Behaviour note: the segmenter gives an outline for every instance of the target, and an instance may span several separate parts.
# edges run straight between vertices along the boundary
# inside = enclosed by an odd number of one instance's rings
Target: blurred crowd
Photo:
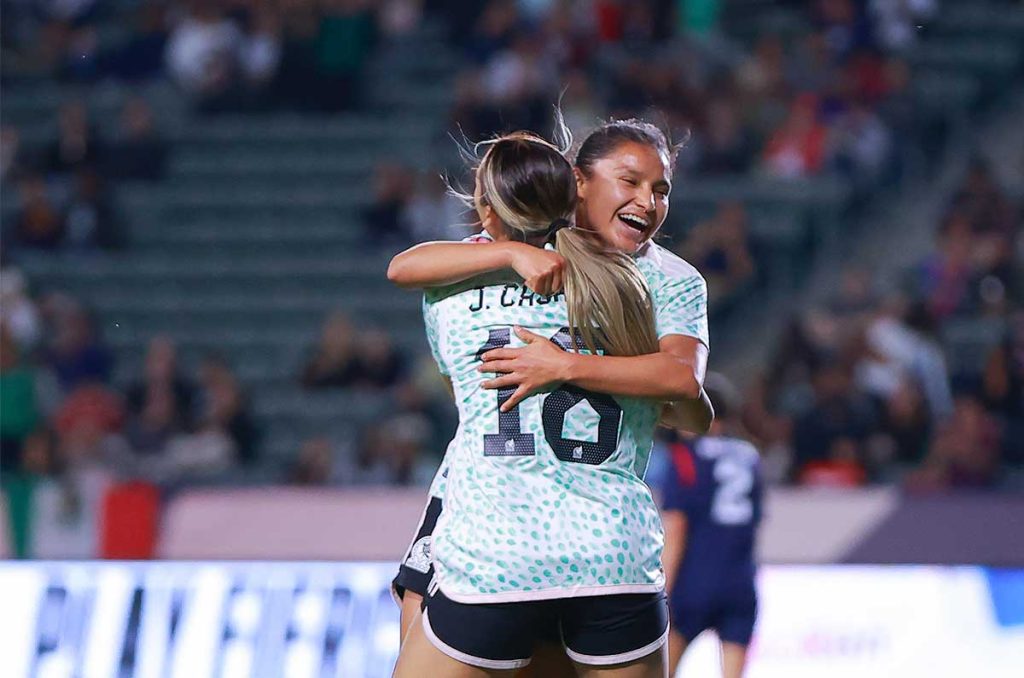
[[[156,126],[152,109],[142,97],[131,97],[123,103],[113,135],[103,135],[92,118],[84,100],[72,99],[62,105],[56,116],[52,141],[41,147],[33,148],[23,143],[16,127],[5,125],[2,129],[3,156],[2,179],[5,192],[14,188],[17,198],[4,206],[3,236],[10,247],[32,250],[67,251],[114,250],[126,245],[127,232],[112,196],[112,189],[124,181],[155,182],[164,176],[168,146]]]
[[[906,101],[910,70],[900,54],[915,41],[915,26],[937,9],[934,0],[823,0],[775,3],[801,9],[807,29],[794,35],[764,34],[749,48],[725,36],[720,27],[724,3],[717,0],[594,0],[583,2],[492,0],[480,3],[438,2],[452,29],[452,40],[464,52],[468,66],[459,74],[452,120],[474,139],[506,128],[550,128],[551,102],[559,98],[571,128],[584,131],[606,117],[654,116],[680,140],[689,139],[679,170],[704,176],[753,172],[783,178],[803,177],[836,171],[867,189],[898,170],[896,146],[910,125]]]
[[[891,289],[880,289],[865,269],[852,268],[845,273],[841,290],[833,300],[791,319],[770,362],[748,392],[743,421],[773,462],[776,479],[812,484],[856,485],[876,481],[900,482],[913,489],[995,486],[1007,468],[1024,464],[1024,208],[1009,199],[982,162],[974,163],[936,228],[936,246]]]
[[[3,36],[10,68],[22,74],[42,75],[66,82],[90,83],[111,79],[138,84],[168,76],[199,111],[211,113],[242,110],[291,109],[331,112],[347,109],[358,103],[363,67],[379,34],[400,34],[417,24],[422,4],[416,0],[158,0],[136,3],[130,19],[119,18],[116,32],[103,22],[115,13],[124,14],[124,8],[93,0],[49,1],[5,0]]]
[[[124,479],[141,479],[168,486],[209,477],[235,467],[251,464],[257,457],[259,433],[238,380],[224,356],[206,354],[192,374],[181,368],[175,343],[163,335],[152,338],[139,372],[118,385],[116,360],[89,310],[74,297],[53,291],[35,299],[19,270],[9,267],[2,272],[2,357],[0,411],[3,474],[25,473],[70,480],[78,474],[99,471]]]
[[[901,145],[915,135],[905,51],[917,40],[917,27],[937,10],[937,0],[780,0],[775,4],[799,9],[803,27],[743,41],[722,31],[724,3],[719,0],[380,0],[200,0],[134,3],[131,23],[109,31],[109,6],[96,0],[3,0],[4,74],[90,84],[112,79],[136,85],[168,78],[198,114],[279,110],[332,113],[360,105],[370,53],[381,36],[400,38],[431,16],[440,18],[463,65],[456,78],[449,121],[472,140],[509,128],[550,129],[552,102],[559,100],[569,126],[579,134],[609,115],[653,117],[687,145],[679,159],[682,176],[768,176],[787,180],[835,173],[863,192],[875,190],[900,174]],[[936,228],[936,248],[895,287],[882,290],[865,270],[849,269],[838,297],[790,320],[779,347],[746,394],[743,419],[780,482],[843,484],[898,481],[915,488],[992,486],[1004,467],[1024,462],[1024,325],[1021,271],[1021,210],[981,163],[975,163]],[[75,479],[97,473],[149,480],[164,487],[215,480],[258,464],[268,441],[229,356],[210,354],[186,366],[172,340],[155,336],[137,366],[118,365],[88,307],[61,291],[36,292],[9,259],[15,250],[76,251],[131,249],[130,230],[111,193],[121,182],[163,180],[170,148],[150,104],[132,95],[114,121],[97,121],[82,99],[61,105],[48,144],[34,148],[11,126],[2,127],[2,171],[4,202],[0,416],[3,474],[56,478],[74,506]],[[384,414],[350,436],[324,431],[308,436],[273,479],[303,484],[425,484],[454,429],[453,408],[428,357],[411,355],[371,322],[330,314],[289,383],[314,398],[350,397],[352,402],[380,401]],[[462,238],[471,226],[462,206],[448,194],[439,167],[421,171],[387,161],[367,180],[372,197],[359,214],[367,242],[391,249],[422,240]],[[729,200],[669,244],[706,276],[714,314],[764,280],[763,242],[750,234],[748,208]]]

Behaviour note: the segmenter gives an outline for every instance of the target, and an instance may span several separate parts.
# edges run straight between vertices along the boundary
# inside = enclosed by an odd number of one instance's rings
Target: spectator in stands
[[[1024,312],[1019,310],[1011,317],[1005,339],[990,351],[986,359],[982,377],[981,398],[986,407],[1001,424],[1003,431],[1003,457],[1009,462],[1017,464],[1024,462]]]
[[[386,0],[382,4],[379,17],[379,27],[382,32],[392,38],[400,38],[412,32],[421,22],[423,14],[423,0]]]
[[[999,462],[999,434],[998,425],[991,415],[987,413],[979,400],[973,396],[963,395],[957,398],[953,416],[939,429],[923,466],[909,478],[909,483],[913,489],[972,488],[989,486],[996,480]]]
[[[198,407],[194,418],[200,431],[212,430],[227,436],[233,444],[236,459],[246,465],[251,465],[256,459],[258,432],[255,422],[249,412],[247,399],[235,375],[226,361],[220,356],[212,354],[205,357],[200,367],[200,383],[196,400]]]
[[[318,96],[320,108],[325,111],[334,112],[349,108],[358,102],[360,90],[360,75],[375,38],[375,21],[369,0],[325,0],[321,4],[322,12],[316,44],[316,61],[319,78]]]
[[[0,271],[0,319],[17,348],[27,351],[35,348],[40,339],[42,331],[42,318],[36,305],[27,292],[25,278],[20,270],[6,265]]]
[[[157,336],[150,341],[145,361],[143,376],[128,387],[126,394],[129,417],[127,432],[128,440],[135,451],[141,453],[160,453],[173,436],[192,430],[196,390],[194,385],[179,373],[176,346],[168,336]]]
[[[485,63],[498,52],[511,44],[519,21],[519,16],[515,2],[508,0],[490,0],[483,7],[467,40],[467,50],[471,59],[478,64]]]
[[[461,240],[471,234],[471,218],[465,206],[450,194],[439,169],[435,168],[422,173],[418,176],[415,194],[406,206],[401,221],[408,224],[413,240],[420,242],[435,240]]]
[[[76,301],[62,294],[50,294],[42,300],[43,315],[46,322],[48,342],[43,351],[44,363],[52,369],[62,390],[67,394],[81,385],[97,382],[108,384],[113,367],[113,356],[101,340],[94,321],[89,312]]]
[[[743,204],[736,202],[726,202],[719,205],[717,212],[713,218],[696,226],[686,239],[682,256],[700,270],[707,281],[709,297],[713,300],[722,300],[731,296],[744,285],[752,280],[756,269],[747,234],[747,216]]]
[[[36,388],[36,369],[30,364],[22,360],[22,353],[18,343],[5,322],[0,320],[0,473],[17,472],[21,463],[22,448],[26,440],[38,427],[40,418]]]
[[[921,24],[931,18],[938,9],[937,0],[873,0],[866,5],[874,26],[874,31],[882,45],[888,49],[899,51],[905,50],[914,44]]]
[[[118,136],[111,146],[107,166],[114,178],[124,179],[154,181],[161,179],[164,175],[168,150],[166,142],[162,139],[155,125],[152,111],[148,103],[142,97],[132,97],[125,102],[120,114]]]
[[[358,346],[356,334],[347,316],[340,312],[335,312],[328,317],[322,329],[319,344],[304,368],[302,378],[303,386],[308,389],[352,386],[360,377],[362,372],[358,352]]]
[[[282,55],[282,29],[279,17],[269,4],[258,4],[250,13],[244,37],[240,46],[239,62],[244,83],[246,103],[247,107],[258,110],[266,108],[271,104],[273,86],[280,66]]]
[[[97,168],[103,153],[102,143],[90,123],[88,110],[84,102],[79,100],[71,100],[62,105],[58,114],[58,125],[57,136],[45,153],[45,168],[48,172],[62,177],[70,175],[83,168]]]
[[[45,250],[56,250],[63,244],[65,233],[64,217],[48,193],[46,184],[41,176],[30,174],[22,178],[19,184],[19,206],[13,217],[12,229],[14,242],[26,248]]]
[[[932,428],[932,421],[923,392],[916,382],[910,378],[903,378],[886,400],[880,404],[879,428],[870,441],[870,457],[872,462],[878,465],[886,465],[894,462],[905,464],[919,464],[927,454]]]
[[[786,120],[770,137],[765,147],[762,161],[763,169],[767,174],[781,178],[799,178],[816,175],[821,171],[825,161],[827,130],[817,119],[817,103],[815,97],[808,95],[800,95],[792,104]]]
[[[856,484],[863,482],[867,470],[864,444],[873,427],[871,404],[850,387],[850,372],[847,366],[837,361],[828,361],[812,375],[814,398],[812,406],[801,416],[796,419],[793,430],[794,466],[795,478],[810,481],[821,471],[838,472],[845,482]]]
[[[102,71],[115,77],[132,82],[152,79],[163,74],[164,68],[164,57],[168,40],[167,19],[168,6],[161,2],[146,2],[139,4],[131,21],[133,29],[125,43],[114,46],[102,56]]]
[[[841,58],[858,48],[872,46],[871,26],[863,9],[864,2],[859,5],[853,0],[815,0],[813,18],[818,28],[823,34],[830,51],[836,58]]]
[[[830,313],[842,322],[861,325],[867,322],[874,314],[879,304],[879,298],[875,291],[870,273],[865,269],[851,266],[845,269],[842,274],[838,295],[828,303],[828,309]]]
[[[61,459],[72,464],[83,462],[103,464],[109,461],[107,455],[111,441],[108,437],[120,431],[124,423],[125,415],[124,405],[119,395],[109,388],[97,382],[80,385],[63,401],[53,418],[54,427],[58,436]]]
[[[120,222],[101,175],[94,168],[81,168],[76,172],[73,191],[65,211],[64,242],[66,247],[79,250],[106,249],[116,249],[123,244]]]
[[[171,32],[166,49],[166,60],[169,73],[177,85],[195,100],[202,111],[218,111],[232,106],[238,66],[238,53],[242,38],[241,32],[234,22],[227,18],[219,4],[193,0],[188,3]]]
[[[954,210],[947,214],[938,236],[938,249],[924,260],[919,267],[917,284],[919,296],[924,299],[929,312],[940,320],[946,318],[962,308],[968,299],[969,283],[973,275],[972,256],[973,242],[971,221],[963,211]]]
[[[359,355],[358,359],[360,375],[358,381],[359,385],[380,389],[394,387],[405,375],[405,361],[400,352],[396,349],[390,336],[384,331],[377,329],[372,329],[364,332],[360,338]]]
[[[376,167],[374,177],[374,201],[363,210],[363,220],[368,240],[375,243],[387,245],[406,244],[411,241],[410,225],[406,222],[407,207],[412,191],[412,177],[408,169],[395,163],[382,163]]]
[[[740,116],[735,101],[728,97],[718,97],[708,103],[706,117],[707,122],[702,133],[698,136],[699,156],[698,172],[705,175],[738,174],[745,172],[749,167],[754,149],[753,141]]]
[[[322,436],[306,439],[302,444],[298,458],[288,472],[288,482],[292,484],[319,486],[330,484],[333,480],[334,471],[333,466],[334,452],[330,440]]]
[[[975,159],[971,164],[964,182],[952,201],[953,213],[960,215],[969,222],[973,233],[985,235],[991,234],[1000,235],[1011,234],[1019,228],[1019,212],[1010,201],[996,181],[989,167],[983,160]]]
[[[892,300],[887,302],[866,329],[867,354],[857,366],[857,382],[864,391],[883,400],[889,400],[904,380],[909,379],[921,386],[932,422],[940,422],[953,411],[950,379],[942,349],[935,336],[936,331],[934,319],[921,303],[913,303],[905,308],[901,301]]]
[[[561,107],[564,118],[568,127],[572,130],[581,131],[591,129],[600,121],[603,115],[603,108],[595,92],[585,71],[579,68],[575,68],[567,73],[564,79],[564,94],[561,101]]]
[[[0,125],[0,180],[5,182],[10,178],[14,178],[15,170],[20,169],[23,162],[22,156],[24,152],[21,146],[21,135],[13,125]]]
[[[363,485],[410,485],[425,486],[429,484],[437,466],[437,460],[430,457],[426,446],[430,441],[431,428],[428,420],[421,413],[405,412],[393,416],[367,430],[358,449],[354,463],[341,473],[344,484]]]
[[[855,102],[839,119],[833,128],[830,143],[837,168],[856,182],[858,186],[865,188],[876,184],[883,177],[891,156],[890,132],[880,117],[867,105]]]

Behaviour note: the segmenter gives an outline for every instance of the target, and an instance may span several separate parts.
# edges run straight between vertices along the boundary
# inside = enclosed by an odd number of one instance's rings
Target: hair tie
[[[545,234],[548,239],[552,238],[558,231],[571,225],[567,219],[559,218],[551,222]]]

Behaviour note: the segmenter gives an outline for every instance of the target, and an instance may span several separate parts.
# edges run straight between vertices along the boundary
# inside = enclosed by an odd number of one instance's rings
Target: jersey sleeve
[[[684,277],[667,280],[651,292],[654,304],[656,330],[659,339],[674,334],[694,337],[709,347],[709,338],[707,308],[707,288],[705,279],[698,273]]]
[[[672,511],[681,511],[687,514],[692,512],[697,481],[697,472],[695,456],[689,446],[684,443],[676,443],[669,447],[671,465],[669,471],[666,475],[663,490],[662,509]]]
[[[440,347],[439,324],[437,316],[438,312],[437,305],[430,302],[429,296],[425,294],[422,304],[422,309],[427,340],[431,354],[437,365],[441,374],[445,376],[450,376],[442,358]]]

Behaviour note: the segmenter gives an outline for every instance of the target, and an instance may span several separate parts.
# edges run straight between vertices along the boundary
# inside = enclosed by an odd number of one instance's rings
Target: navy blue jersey
[[[761,518],[763,489],[758,452],[749,442],[735,438],[709,436],[670,445],[672,466],[665,479],[663,509],[683,511],[687,519],[686,543],[683,559],[672,596],[710,601],[718,597],[753,591],[755,570],[754,557],[755,533]]]

